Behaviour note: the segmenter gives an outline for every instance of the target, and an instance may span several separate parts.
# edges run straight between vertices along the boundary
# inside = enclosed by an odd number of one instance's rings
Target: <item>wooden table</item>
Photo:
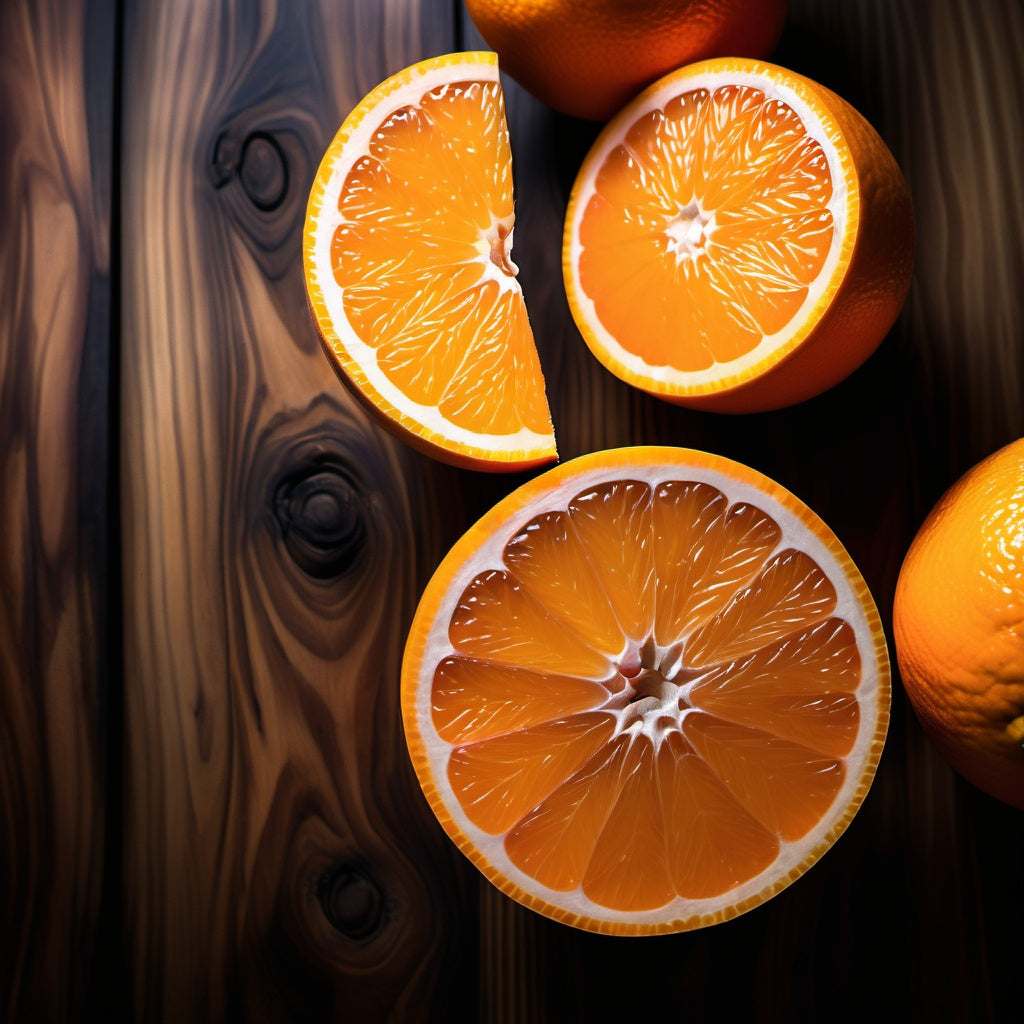
[[[766,905],[734,921],[695,933],[641,941],[587,935],[522,910],[483,881],[434,824],[407,762],[396,703],[402,641],[421,587],[448,546],[479,513],[522,478],[452,470],[409,451],[368,421],[343,390],[319,348],[303,295],[299,240],[307,191],[322,151],[350,107],[386,75],[422,57],[481,43],[453,0],[322,0],[303,3],[7,0],[0,7],[0,516],[0,1017],[11,1020],[352,1021],[853,1020],[1018,1021],[1024,941],[1019,914],[1024,818],[955,778],[923,737],[896,681],[891,733],[874,787],[851,828],[818,866]],[[920,235],[915,278],[902,318],[870,363],[828,394],[787,411],[740,418],[685,412],[628,390],[592,360],[571,323],[561,285],[559,240],[567,191],[596,126],[556,115],[507,83],[518,200],[517,252],[563,454],[652,441],[701,447],[740,459],[775,477],[816,509],[844,541],[872,587],[887,627],[901,556],[929,506],[962,470],[1024,431],[1024,10],[1018,0],[793,0],[777,60],[823,81],[858,105],[893,148],[913,191]]]

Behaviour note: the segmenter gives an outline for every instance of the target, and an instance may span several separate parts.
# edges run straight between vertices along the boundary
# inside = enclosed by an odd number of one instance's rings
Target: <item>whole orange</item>
[[[1014,807],[1024,809],[1024,485],[1024,437],[995,452],[961,477],[942,497],[918,531],[901,567],[894,603],[894,635],[899,669],[907,694],[926,733],[954,769],[979,788]]]
[[[713,56],[769,57],[779,40],[785,18],[786,0],[466,0],[466,6],[485,42],[497,52],[502,68],[536,97],[558,111],[585,119],[606,120],[649,83],[682,65]]]

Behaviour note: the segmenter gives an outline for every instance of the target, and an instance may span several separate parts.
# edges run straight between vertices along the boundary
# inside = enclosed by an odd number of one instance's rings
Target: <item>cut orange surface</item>
[[[458,53],[423,61],[378,85],[348,116],[324,156],[311,189],[302,243],[308,297],[325,349],[343,378],[383,422],[409,443],[444,461],[480,469],[517,470],[554,461],[556,452],[542,373],[511,253],[514,219],[510,148],[496,58],[492,53]]]
[[[891,328],[905,300],[911,277],[914,235],[911,201],[900,170],[881,138],[858,112],[828,89],[786,69],[753,60],[722,58],[689,65],[662,78],[625,107],[604,129],[582,164],[567,209],[562,266],[571,310],[586,343],[608,369],[632,385],[671,401],[727,412],[749,412],[782,407],[812,397],[844,379],[872,353]]]
[[[889,668],[885,641],[870,591],[834,534],[791,493],[754,470],[718,456],[678,448],[644,447],[588,454],[539,475],[497,504],[452,548],[424,592],[409,635],[402,670],[402,711],[411,758],[428,801],[449,836],[495,885],[528,907],[573,926],[621,935],[672,932],[713,924],[745,912],[782,890],[820,857],[849,823],[869,788],[883,746],[889,712]]]

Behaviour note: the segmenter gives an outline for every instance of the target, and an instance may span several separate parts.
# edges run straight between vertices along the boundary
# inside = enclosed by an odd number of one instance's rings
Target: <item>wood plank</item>
[[[304,298],[299,244],[306,197],[320,156],[346,113],[376,82],[418,58],[454,48],[450,3],[170,4],[141,0],[128,6],[124,128],[124,493],[127,763],[126,913],[135,1014],[140,1020],[428,1019],[441,1006],[456,1018],[476,1003],[472,941],[476,880],[430,815],[407,762],[397,701],[399,659],[419,588],[462,522],[451,472],[413,454],[369,422],[341,387],[320,350]]]
[[[4,483],[0,496],[0,952],[0,1017],[6,1020],[72,1020],[90,1000],[90,981],[107,973],[99,935],[106,818],[105,698],[111,664],[105,644],[108,630],[108,369],[110,329],[110,196],[114,4],[17,1],[0,5],[0,137],[5,155],[0,171],[0,465]]]

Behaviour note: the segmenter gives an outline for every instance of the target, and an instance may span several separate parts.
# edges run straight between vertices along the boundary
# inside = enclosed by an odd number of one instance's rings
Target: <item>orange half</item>
[[[713,924],[752,909],[791,883],[827,850],[851,820],[869,788],[884,742],[889,710],[889,666],[885,640],[869,590],[837,538],[801,501],[762,474],[722,457],[678,448],[644,447],[587,454],[538,476],[498,503],[451,549],[424,592],[408,637],[402,671],[402,712],[410,755],[427,800],[450,837],[497,887],[529,908],[576,927],[622,935],[673,932]]]
[[[729,412],[749,412],[785,406],[817,394],[842,380],[870,355],[889,331],[905,300],[911,275],[914,231],[910,197],[896,162],[878,134],[854,108],[823,86],[783,68],[754,60],[724,58],[692,64],[664,77],[626,106],[604,129],[581,166],[567,209],[563,248],[564,275],[571,311],[588,346],[609,370],[636,387],[674,402]]]
[[[390,429],[416,447],[444,461],[480,469],[519,470],[555,460],[556,450],[541,369],[511,253],[514,219],[511,155],[496,56],[490,53],[456,53],[420,62],[389,78],[364,98],[346,119],[325,154],[311,188],[302,242],[307,294],[325,349],[342,377]]]

